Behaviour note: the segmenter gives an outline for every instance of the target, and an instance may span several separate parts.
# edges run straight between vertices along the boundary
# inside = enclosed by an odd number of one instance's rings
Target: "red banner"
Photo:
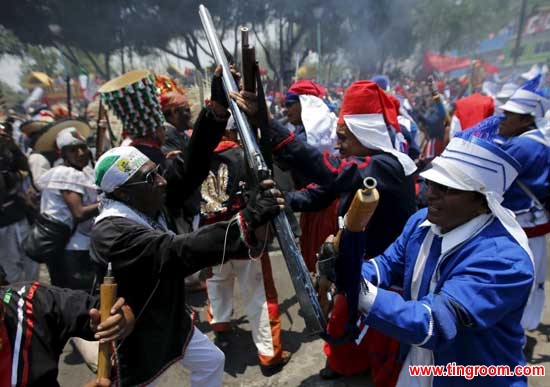
[[[438,54],[430,52],[426,52],[424,55],[423,63],[425,70],[432,71],[447,72],[467,68],[472,65],[472,59],[447,55]],[[499,72],[499,67],[480,61],[481,65],[488,74]]]

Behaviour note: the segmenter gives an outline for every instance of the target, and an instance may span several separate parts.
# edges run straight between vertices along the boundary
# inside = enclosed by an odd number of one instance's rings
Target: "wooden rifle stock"
[[[344,229],[354,232],[362,232],[365,228],[370,220],[377,206],[379,199],[379,194],[376,188],[377,182],[375,178],[371,177],[366,177],[363,181],[364,188],[357,190],[354,196],[344,219]],[[329,294],[332,284],[331,280],[327,277],[318,273],[318,294],[319,302],[325,315],[327,317],[330,310]],[[336,252],[338,252],[341,238],[343,230],[339,230],[333,242]]]
[[[256,79],[255,75],[256,67],[256,61],[255,48],[249,44],[249,32],[248,28],[242,26],[241,30],[242,50],[242,74],[243,84],[244,90],[249,92],[256,93]]]
[[[116,301],[117,293],[117,286],[112,275],[111,263],[109,263],[106,275],[103,282],[100,286],[100,310],[101,322],[103,322],[110,316],[112,307]],[[110,378],[111,370],[111,365],[112,343],[99,343],[97,378]]]
[[[379,194],[376,188],[377,182],[375,178],[371,177],[366,177],[363,181],[364,188],[357,190],[349,207],[344,219],[344,229],[353,232],[360,232],[364,230],[377,207],[379,199]],[[338,251],[342,230],[340,230],[337,235],[333,243]]]

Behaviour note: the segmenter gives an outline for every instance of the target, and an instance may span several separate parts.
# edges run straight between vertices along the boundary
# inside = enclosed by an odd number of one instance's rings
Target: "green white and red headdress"
[[[105,83],[99,90],[102,101],[111,109],[122,122],[125,130],[133,137],[144,136],[151,133],[164,124],[165,120],[159,100],[159,90],[155,83],[155,77],[151,72],[143,70],[136,70],[124,74]]]

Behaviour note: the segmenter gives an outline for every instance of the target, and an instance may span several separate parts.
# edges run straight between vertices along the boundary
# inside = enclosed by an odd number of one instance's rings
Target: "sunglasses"
[[[135,185],[148,184],[152,186],[154,185],[156,180],[156,176],[159,175],[159,171],[160,165],[157,165],[155,168],[150,171],[144,176],[144,180],[125,184],[123,185],[126,187]]]

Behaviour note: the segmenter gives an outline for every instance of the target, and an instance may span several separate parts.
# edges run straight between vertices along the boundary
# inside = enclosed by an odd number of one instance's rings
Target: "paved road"
[[[292,359],[280,373],[268,378],[264,377],[260,371],[254,345],[251,338],[249,325],[246,319],[238,293],[235,313],[236,329],[230,348],[226,353],[226,362],[224,380],[224,387],[255,387],[274,386],[305,387],[368,387],[373,385],[367,376],[345,378],[334,381],[323,381],[318,376],[318,371],[324,367],[325,360],[322,350],[322,339],[305,335],[303,319],[298,315],[298,303],[292,293],[292,284],[279,251],[272,253],[272,264],[279,296],[282,325],[282,340],[284,348],[294,353]],[[69,364],[80,358],[72,352],[71,346],[67,346],[60,362],[60,374],[59,379],[62,387],[73,387],[82,386],[84,381],[92,379],[94,375],[82,364]],[[536,331],[529,333],[530,340],[536,341],[532,355],[528,358],[529,364],[544,365],[550,373],[550,308],[547,307],[543,322]],[[187,375],[179,365],[174,365],[158,383],[157,387],[189,386]],[[201,321],[198,325],[200,329],[213,337],[205,318],[205,294],[198,293],[191,297],[191,304],[200,314]],[[530,378],[529,385],[535,387],[550,387],[550,375],[543,377]],[[550,271],[547,275],[546,290],[547,299],[550,300]]]

